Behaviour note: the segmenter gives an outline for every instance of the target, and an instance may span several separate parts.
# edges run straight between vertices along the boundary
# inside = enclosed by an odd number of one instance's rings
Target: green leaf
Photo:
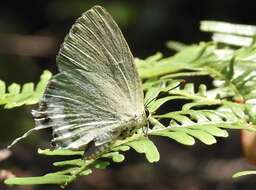
[[[235,173],[235,174],[231,177],[236,178],[248,175],[256,175],[256,171],[243,171]]]
[[[120,145],[122,146],[115,147],[111,150],[115,151],[126,151],[130,150],[130,147],[125,145]]]
[[[85,164],[85,160],[79,159],[74,159],[72,160],[68,160],[64,161],[54,162],[53,165],[56,166],[60,167],[69,165],[74,166],[81,166]]]
[[[127,145],[131,147],[136,151],[139,153],[144,153],[147,159],[150,163],[157,162],[159,161],[160,157],[159,153],[156,147],[152,141],[147,138],[141,138],[141,139],[127,143]]]
[[[7,89],[9,90],[6,93],[6,84],[2,81],[0,81],[0,105],[5,105],[4,108],[9,109],[20,106],[25,105],[29,105],[33,104],[38,103],[40,98],[42,97],[46,87],[52,75],[49,71],[44,71],[40,78],[40,80],[35,89],[34,88],[34,84],[32,83],[28,83],[24,84],[21,89],[21,85],[14,83],[10,85]]]
[[[194,65],[191,65],[192,62],[196,62],[200,57],[207,57],[212,50],[213,44],[209,43],[200,43],[202,44],[189,46],[185,48],[181,51],[174,55],[174,56],[162,59],[149,62],[147,59],[144,61],[139,60],[135,60],[135,62],[139,72],[139,74],[142,79],[155,77],[171,73],[176,72],[183,69],[194,69]]]
[[[81,155],[81,157],[84,153],[83,151],[79,151],[65,150],[52,150],[48,149],[42,150],[43,149],[38,149],[38,153],[40,154],[54,156],[64,156],[77,155]]]
[[[102,156],[102,157],[107,158],[111,158],[113,162],[119,162],[117,163],[122,162],[123,162],[125,158],[124,155],[123,155],[118,152],[111,152],[107,153],[103,155]]]
[[[97,160],[95,164],[94,162],[94,167],[97,169],[106,169],[110,164],[110,162],[106,161],[101,161]]]
[[[47,175],[35,177],[22,177],[10,178],[6,180],[5,179],[5,184],[12,185],[31,185],[48,184],[56,184],[60,185],[64,184],[71,179],[71,176],[66,175],[48,174]]]
[[[202,43],[198,45],[192,45],[185,48],[181,51],[174,55],[173,58],[174,61],[182,63],[183,62],[187,63],[192,62],[200,58],[204,53],[207,49],[210,44]]]
[[[184,145],[188,145],[190,146],[195,144],[195,139],[189,135],[181,131],[175,131],[171,132],[157,132],[151,133],[154,135],[168,137]]]
[[[60,175],[73,175],[73,173],[77,171],[78,169],[79,171],[79,167],[73,167],[69,168],[62,170],[52,173],[49,174]]]
[[[215,126],[209,126],[205,127],[195,126],[197,127],[193,127],[193,129],[196,129],[204,131],[214,136],[219,137],[228,137],[229,135],[227,131],[223,129],[219,128]]]
[[[14,83],[12,84],[8,87],[8,92],[9,90],[10,95],[15,95],[19,94],[20,90],[20,88],[21,88],[19,84]]]
[[[167,48],[171,49],[172,50],[177,51],[177,52],[182,50],[186,48],[188,45],[185,44],[180,42],[174,41],[168,41],[166,44]]]
[[[40,78],[40,80],[35,89],[34,97],[32,97],[36,100],[40,99],[42,97],[47,85],[49,81],[52,76],[52,75],[49,71],[45,70],[47,71],[44,71]]]
[[[231,34],[237,35],[248,36],[252,36],[252,37],[256,35],[256,26],[251,25],[237,24],[230,23],[217,21],[210,21],[204,20],[206,21],[201,21],[200,29],[203,31],[212,32]]]
[[[210,145],[211,145],[217,142],[215,138],[213,138],[215,137],[201,130],[195,130],[187,128],[177,128],[174,130],[178,131],[179,131],[179,130],[188,134],[198,139],[205,144]]]
[[[80,173],[79,175],[82,176],[87,176],[91,174],[92,172],[92,170],[90,169],[86,169],[86,170]]]

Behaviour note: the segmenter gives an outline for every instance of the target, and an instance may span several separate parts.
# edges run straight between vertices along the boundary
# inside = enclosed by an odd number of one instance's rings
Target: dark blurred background
[[[3,0],[0,5],[0,79],[6,81],[9,85],[13,82],[21,83],[39,80],[39,76],[45,68],[57,74],[57,69],[55,61],[55,56],[62,41],[75,19],[88,9],[97,4],[105,6],[113,16],[123,32],[135,57],[145,58],[159,51],[167,56],[173,53],[165,47],[165,43],[170,40],[174,40],[190,44],[210,40],[210,35],[199,31],[199,20],[209,19],[256,25],[256,1],[242,0],[228,0],[216,1],[196,0],[192,1],[184,0],[163,0],[117,1],[63,0],[29,0],[25,1],[13,0]],[[154,139],[158,146],[161,154],[161,161],[156,164],[149,164],[142,156],[130,151],[126,154],[127,158],[125,162],[119,165],[115,164],[110,168],[103,171],[95,170],[91,176],[82,178],[66,189],[72,190],[95,189],[125,189],[192,190],[244,190],[256,188],[256,181],[254,176],[232,180],[231,175],[236,171],[255,167],[244,160],[240,145],[240,131],[232,131],[228,139],[220,139],[216,145],[208,146],[198,143],[192,147],[187,147],[170,140],[160,138]],[[32,135],[14,148],[11,156],[0,163],[0,169],[7,169],[20,176],[31,176],[40,175],[55,169],[49,164],[59,158],[50,158],[36,154],[37,147],[47,147],[50,138],[50,133],[43,131]],[[0,106],[0,149],[2,149],[16,137],[33,127],[33,121],[29,111],[35,106],[25,106],[15,109],[5,110]],[[55,190],[60,188],[56,186],[16,187],[7,187],[1,183],[0,190]]]

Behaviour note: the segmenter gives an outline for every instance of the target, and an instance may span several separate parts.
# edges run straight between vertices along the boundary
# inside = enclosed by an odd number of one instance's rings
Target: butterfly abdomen
[[[147,120],[144,114],[138,116],[134,116],[134,118],[124,124],[123,125],[123,126],[118,137],[118,139],[122,140],[135,134],[136,131],[140,128],[141,128],[146,125],[146,120]]]
[[[89,159],[95,159],[105,152],[109,150],[111,146],[112,143],[111,142],[107,143],[97,146],[96,146],[94,141],[91,141],[87,146],[85,151],[84,153],[84,157],[85,161],[87,159],[91,160]]]
[[[121,128],[117,128],[110,132],[110,131],[104,134],[102,134],[98,136],[92,141],[86,145],[84,156],[85,156],[85,159],[94,159],[111,149],[111,146],[113,146],[115,142],[115,140],[123,140],[135,134],[135,133],[138,129],[143,127],[146,123],[146,118],[144,115],[140,115],[140,117],[135,117],[121,126]],[[103,142],[107,140],[108,140],[111,135],[113,141],[109,142]]]

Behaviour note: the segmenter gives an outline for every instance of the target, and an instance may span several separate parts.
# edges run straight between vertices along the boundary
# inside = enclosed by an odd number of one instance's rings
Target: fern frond
[[[167,74],[179,72],[183,70],[197,71],[201,71],[200,65],[201,65],[209,61],[214,57],[215,57],[214,51],[216,48],[216,44],[211,42],[207,43],[202,42],[198,45],[193,45],[187,46],[179,52],[173,56],[171,56],[166,58],[162,58],[160,53],[158,53],[143,60],[136,58],[135,61],[136,64],[139,72],[139,74],[142,79],[146,79],[156,77],[162,76]]]
[[[117,141],[113,146],[111,151],[101,155],[101,157],[94,160],[84,160],[80,158],[78,159],[67,160],[53,163],[54,166],[59,167],[64,167],[65,169],[52,173],[47,174],[42,176],[32,177],[22,177],[10,178],[4,181],[6,184],[13,185],[26,185],[49,184],[57,184],[63,186],[63,187],[74,181],[77,177],[88,175],[92,173],[92,169],[104,169],[111,164],[109,161],[103,160],[101,158],[105,159],[109,159],[117,163],[124,161],[125,158],[121,151],[126,151],[130,149],[131,146],[136,152],[145,154],[145,155],[149,162],[155,162],[159,161],[160,157],[157,149],[153,142],[148,139],[144,137],[144,134],[137,134],[133,136],[122,141]],[[40,154],[56,156],[64,156],[77,155],[81,157],[83,155],[83,151],[58,150],[48,150],[39,150]]]
[[[256,99],[256,60],[255,58],[256,50],[254,46],[250,46],[252,47],[242,48],[233,52],[230,57],[228,61],[222,61],[223,65],[226,63],[226,66],[221,70],[217,67],[211,67],[211,72],[218,73],[215,78],[214,84],[217,88],[218,94],[224,98],[228,97],[232,97],[233,101],[241,104],[244,108],[245,112],[249,117],[250,122],[256,124],[256,116],[255,111],[256,107],[255,103]]]
[[[150,134],[164,136],[168,136],[179,142],[183,142],[184,137],[179,138],[175,135],[169,136],[170,132],[176,132],[183,133],[183,136],[188,135],[192,137],[196,138],[206,144],[212,144],[217,142],[215,137],[227,137],[228,135],[227,131],[223,130],[228,128],[239,129],[251,129],[249,125],[242,120],[237,118],[232,112],[226,112],[215,110],[188,110],[182,111],[173,112],[162,115],[154,116],[155,120],[154,121],[155,125],[149,133]],[[161,119],[169,119],[169,123],[166,127],[157,120]]]
[[[154,101],[153,101],[147,106],[148,108],[152,113],[156,111],[160,106],[169,101],[182,100],[190,100],[191,102],[184,105],[183,104],[182,110],[188,110],[193,107],[204,106],[220,105],[224,103],[225,101],[218,98],[214,96],[209,96],[206,85],[202,84],[200,84],[197,91],[195,91],[195,85],[192,83],[187,83],[183,86],[178,86],[176,85],[180,83],[180,80],[174,80],[170,79],[166,80],[161,80],[160,84],[158,83],[144,83],[144,84],[148,89],[150,85],[154,85],[156,87],[151,87],[147,93],[146,92],[145,100],[147,104],[147,97],[150,95],[147,95],[153,93],[155,89],[158,90],[155,95],[155,99],[159,94],[160,92],[164,92],[168,93],[168,95],[164,97],[158,98]],[[157,84],[161,85],[161,88],[159,85],[157,88]],[[176,88],[172,88],[176,86]]]
[[[215,103],[217,99],[225,99],[228,97],[234,101],[243,103],[246,114],[250,117],[251,122],[255,123],[256,119],[255,109],[256,89],[255,91],[256,81],[256,46],[244,47],[236,50],[228,48],[222,49],[218,49],[217,45],[213,43],[202,43],[197,46],[190,46],[182,50],[174,56],[167,58],[159,59],[150,65],[150,69],[144,66],[145,63],[139,63],[139,70],[142,76],[142,77],[149,78],[150,83],[154,84],[154,81],[175,79],[176,78],[182,78],[190,76],[196,77],[197,76],[208,75],[212,77],[216,86],[216,88],[207,92],[207,97],[212,96]],[[175,66],[176,70],[170,69],[162,70],[163,65],[169,65],[169,67]],[[190,50],[192,53],[192,58],[188,57]],[[198,102],[190,104],[193,106],[200,103]],[[176,63],[181,63],[177,68]],[[152,73],[148,72],[152,68]]]
[[[150,135],[156,135],[169,137],[183,144],[190,145],[195,144],[195,137],[206,144],[212,144],[216,142],[215,137],[227,137],[228,134],[225,128],[234,129],[239,129],[256,130],[247,123],[248,117],[244,106],[240,104],[221,99],[215,96],[210,96],[205,85],[201,84],[196,92],[194,84],[190,83],[185,84],[184,87],[180,87],[170,90],[170,86],[174,86],[178,81],[169,79],[168,81],[161,81],[162,88],[158,87],[150,88],[146,95],[153,94],[152,91],[155,92],[154,89],[159,89],[155,95],[158,96],[159,92],[168,92],[167,96],[159,98],[151,102],[148,106],[148,108],[152,114],[151,123],[155,126],[149,132]],[[180,110],[162,114],[160,115],[154,114],[162,105],[169,101],[174,101],[177,100],[187,100],[192,101],[184,104]],[[164,119],[168,119],[169,123],[167,126],[160,122]],[[202,109],[206,106],[217,106],[217,109],[213,107],[213,109]],[[144,85],[148,86],[157,84],[150,81]],[[195,110],[196,108],[200,110]]]
[[[256,27],[251,25],[236,24],[223,22],[215,21],[201,21],[200,28],[202,31],[211,32],[213,33],[212,37],[213,41],[214,41],[226,44],[240,46],[249,46],[253,43],[254,39],[253,39],[256,34]]]
[[[42,96],[50,78],[51,78],[52,74],[48,71],[44,71],[40,78],[40,80],[36,86],[36,88],[34,84],[35,83],[27,83],[22,86],[18,84],[14,83],[7,87],[4,81],[0,81],[0,105],[4,105],[4,108],[9,109],[20,106],[25,105],[29,105],[38,103],[39,100]]]
[[[223,111],[203,110],[189,110],[185,111],[179,111],[167,113],[163,115],[151,115],[150,122],[155,126],[147,132],[149,136],[162,136],[170,138],[185,145],[193,145],[196,138],[205,144],[210,145],[217,142],[216,137],[227,137],[228,133],[225,129],[229,128],[240,129],[240,128],[254,130],[254,128],[244,126],[243,121],[238,119],[233,113],[227,113]],[[64,169],[54,173],[47,174],[43,176],[26,178],[12,178],[5,181],[5,183],[14,185],[17,184],[21,185],[52,184],[66,185],[72,182],[78,177],[85,175],[89,175],[92,171],[93,168],[103,169],[110,165],[110,161],[103,160],[100,158],[109,159],[117,163],[124,161],[125,157],[121,152],[126,151],[132,148],[139,153],[143,153],[149,162],[157,162],[160,158],[159,154],[155,145],[149,138],[145,138],[145,135],[141,129],[134,135],[123,140],[116,141],[111,150],[95,160],[84,160],[80,158],[71,160],[67,160],[53,163],[54,166],[59,167],[66,167]],[[56,156],[61,156],[76,155],[80,157],[83,155],[83,151],[57,150],[39,150],[40,154]],[[165,126],[160,122],[162,118],[170,119],[169,125]],[[54,177],[57,181],[53,181]]]

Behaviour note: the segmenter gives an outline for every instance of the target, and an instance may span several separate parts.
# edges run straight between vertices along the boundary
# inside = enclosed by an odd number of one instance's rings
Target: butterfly
[[[115,141],[124,139],[134,134],[137,129],[144,127],[147,123],[147,115],[144,106],[144,97],[141,82],[138,73],[134,64],[134,58],[121,31],[109,13],[102,6],[95,6],[87,11],[78,18],[66,37],[60,49],[56,59],[60,73],[56,75],[51,79],[39,104],[39,109],[31,111],[35,120],[35,127],[13,142],[11,146],[32,132],[43,129],[48,128],[52,129],[53,138],[51,142],[55,150],[56,149],[85,150],[85,158],[95,158],[108,149]]]

